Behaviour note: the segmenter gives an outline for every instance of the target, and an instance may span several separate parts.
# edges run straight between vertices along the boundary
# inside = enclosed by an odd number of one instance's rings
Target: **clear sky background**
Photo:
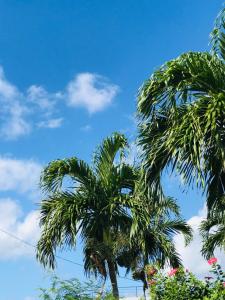
[[[203,51],[208,49],[209,35],[215,18],[222,6],[222,0],[126,0],[122,1],[84,0],[48,0],[42,1],[36,0],[0,0],[0,187],[0,230],[5,230],[34,245],[39,235],[38,220],[38,203],[40,199],[38,188],[38,180],[42,167],[53,159],[76,156],[90,162],[93,151],[103,138],[115,131],[125,132],[131,142],[135,139],[135,122],[136,96],[138,89],[144,80],[163,63],[187,51]],[[48,273],[36,262],[33,249],[0,232],[0,279],[1,285],[0,300],[37,300],[37,287],[48,285]],[[176,197],[181,205],[183,215],[196,230],[204,214],[203,204],[204,200],[200,192],[189,190],[182,193],[184,188],[180,179],[166,174],[164,178],[164,185],[168,195]],[[201,276],[208,268],[207,263],[199,256],[200,238],[195,230],[195,239],[188,249],[184,249],[181,237],[176,238],[177,246],[182,255],[185,265]],[[57,274],[64,278],[76,277],[83,279],[82,268],[64,261],[59,263]],[[64,257],[82,264],[82,252],[79,246],[76,251],[71,253],[60,253]],[[123,286],[140,285],[129,280],[120,279],[119,284]],[[218,254],[221,262],[224,258],[223,254]],[[131,153],[135,153],[134,145]]]

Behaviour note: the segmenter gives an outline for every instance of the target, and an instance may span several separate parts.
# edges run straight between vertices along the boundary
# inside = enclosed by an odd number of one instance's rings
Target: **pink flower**
[[[154,268],[149,268],[147,272],[147,274],[153,276],[156,272],[157,274],[157,270]]]
[[[156,284],[156,280],[152,280],[148,281],[149,286],[150,285],[152,285]]]
[[[178,270],[178,268],[174,268],[176,269],[172,269],[168,274],[170,276],[172,276],[176,274]]]
[[[214,257],[210,259],[209,258],[208,262],[210,265],[215,264],[217,262],[217,258]]]
[[[222,283],[225,288],[225,282]]]

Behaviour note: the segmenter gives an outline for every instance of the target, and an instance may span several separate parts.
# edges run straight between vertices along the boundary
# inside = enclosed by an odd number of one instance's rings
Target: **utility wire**
[[[32,244],[24,240],[9,232],[0,228],[0,231],[4,233],[14,239],[26,245],[35,249],[37,249],[35,248],[37,247]],[[55,257],[61,260],[66,261],[79,266],[84,267],[83,265],[75,262],[71,260],[64,258],[60,256],[56,255]]]
[[[134,281],[134,279],[123,276],[118,275],[119,278],[128,280],[133,281],[137,282],[136,281],[135,279]]]
[[[20,242],[26,245],[27,246],[31,247],[35,249],[36,249],[36,246],[24,240],[9,232],[1,228],[0,227],[0,232],[1,232]],[[77,265],[81,267],[84,267],[84,265],[73,261],[57,255],[55,257],[61,260],[71,263],[75,265]],[[117,276],[120,278],[127,279],[125,280],[135,281],[134,279],[128,278],[124,276]]]

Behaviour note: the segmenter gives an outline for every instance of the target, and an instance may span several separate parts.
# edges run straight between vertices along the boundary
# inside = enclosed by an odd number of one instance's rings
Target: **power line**
[[[133,281],[137,282],[136,281],[135,279],[134,281],[134,279],[123,276],[118,275],[119,278],[128,280]]]
[[[24,240],[9,232],[0,228],[0,231],[4,233],[14,239],[17,240],[22,243],[25,244],[25,245],[33,248],[36,249],[36,248],[37,247],[32,244]],[[66,261],[79,266],[84,267],[83,265],[75,262],[71,260],[64,258],[60,256],[56,255],[55,257],[61,260]]]
[[[35,249],[36,249],[36,246],[26,241],[11,233],[1,228],[0,227],[0,231],[5,234],[18,241],[26,245],[27,246],[31,247]],[[83,267],[84,267],[84,265],[73,261],[57,255],[55,257],[59,259],[73,264],[76,265]],[[117,277],[132,281],[136,281],[133,279],[131,279],[124,276],[120,276],[120,275]]]
[[[19,241],[24,244],[33,248],[37,248],[35,246],[28,242],[24,240],[22,240],[22,239],[7,231],[0,228],[0,231],[4,233],[12,238],[13,238]]]

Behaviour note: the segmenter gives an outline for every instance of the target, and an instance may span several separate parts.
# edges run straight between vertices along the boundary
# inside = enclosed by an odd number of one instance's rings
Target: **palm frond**
[[[212,53],[217,55],[217,56],[223,60],[225,60],[225,9],[223,8],[220,12],[216,19],[215,26],[211,33],[211,37]]]
[[[79,230],[79,223],[82,218],[82,214],[84,213],[85,205],[83,199],[79,196],[72,193],[62,192],[63,193],[58,193],[45,200],[42,201],[40,214],[41,212],[40,224],[42,228],[42,233],[37,245],[37,258],[44,266],[48,266],[51,268],[55,268],[55,259],[56,251],[57,247],[62,247],[63,245],[69,248],[75,247],[76,243],[76,237]]]
[[[128,146],[128,144],[127,140],[123,134],[115,133],[110,137],[106,138],[102,143],[97,149],[94,156],[94,165],[96,169],[96,171],[102,180],[106,180],[107,181],[109,179],[107,175],[111,173],[114,166],[115,160],[117,155],[119,155],[118,159],[122,159],[123,158],[125,154],[125,150]]]
[[[217,57],[213,56],[206,52],[188,52],[181,55],[177,58],[166,63],[147,80],[145,82],[139,91],[138,100],[138,112],[141,119],[153,120],[159,116],[163,117],[165,112],[172,110],[176,110],[176,107],[185,103],[192,102],[196,96],[195,93],[204,95],[210,92],[223,92],[224,86],[225,84],[223,79],[224,69],[224,65]]]
[[[213,210],[210,215],[207,219],[201,222],[200,230],[203,240],[202,254],[207,258],[208,258],[213,255],[215,249],[218,248],[225,251],[225,207],[224,205],[218,209],[218,207]]]
[[[92,171],[88,165],[84,161],[80,160],[75,157],[69,158],[71,159],[57,160],[53,161],[43,170],[40,183],[41,187],[46,193],[55,192],[61,188],[64,180],[68,175],[75,183],[81,184],[85,186],[90,189],[93,188],[95,181],[95,177]]]

